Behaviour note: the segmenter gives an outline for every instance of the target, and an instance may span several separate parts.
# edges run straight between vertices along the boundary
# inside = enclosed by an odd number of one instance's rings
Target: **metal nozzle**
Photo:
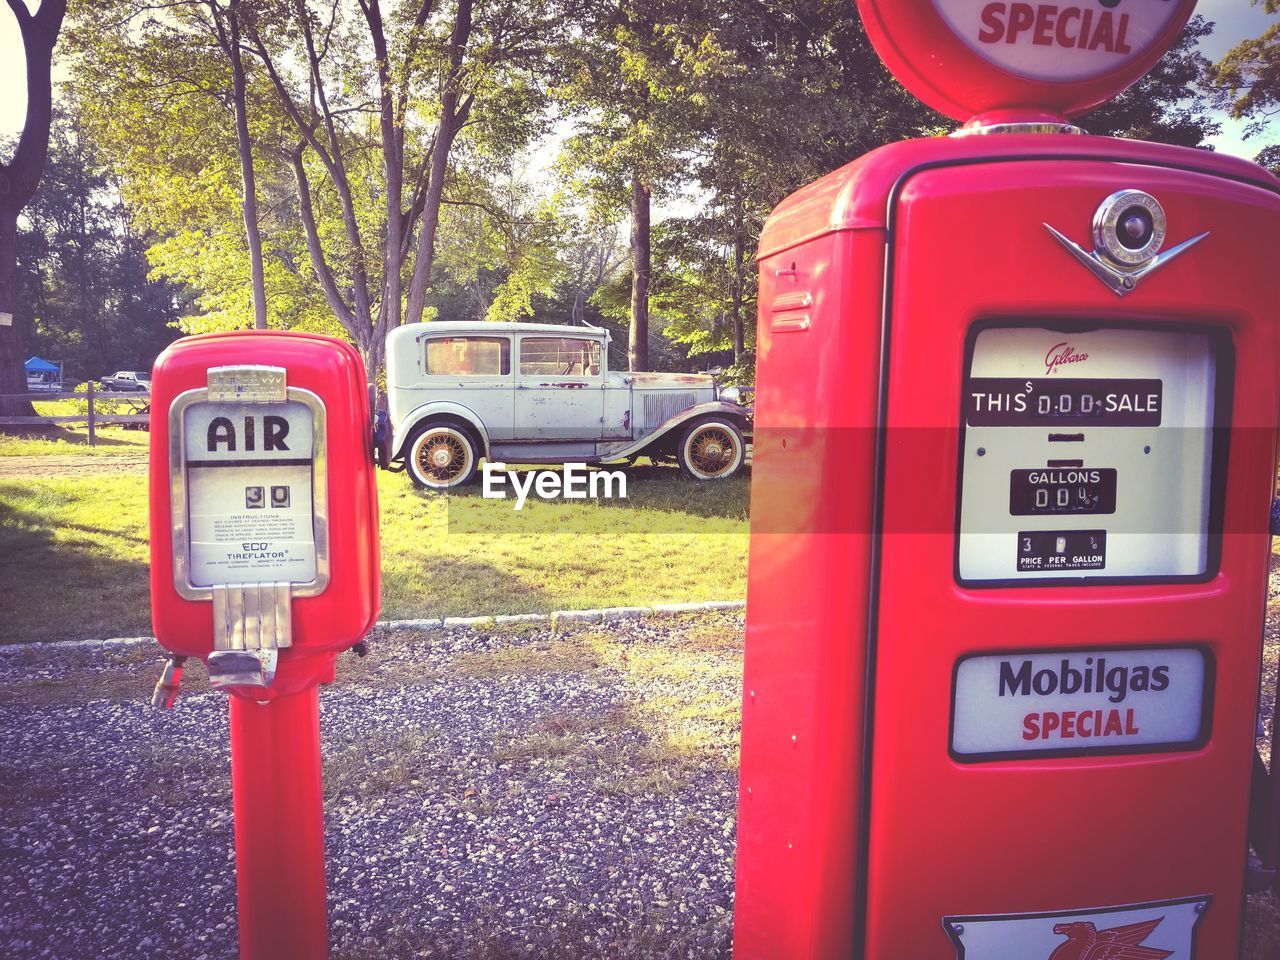
[[[172,707],[178,695],[185,660],[186,656],[171,656],[167,661],[163,669],[161,676],[154,689],[151,700],[152,706],[161,709],[168,709]]]
[[[214,650],[207,659],[206,663],[211,683],[215,689],[233,686],[269,687],[275,677],[278,653],[275,648],[255,650]]]

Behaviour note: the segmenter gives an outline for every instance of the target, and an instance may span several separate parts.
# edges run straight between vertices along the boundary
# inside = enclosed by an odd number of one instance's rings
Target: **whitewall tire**
[[[409,442],[405,456],[406,467],[414,484],[420,488],[439,491],[448,490],[467,484],[477,474],[478,454],[475,443],[468,432],[451,423],[437,423],[425,426],[415,433]]]
[[[745,442],[739,426],[727,419],[709,419],[695,422],[683,431],[677,450],[677,459],[681,470],[685,476],[702,481],[726,480],[736,475],[742,468],[745,457]]]

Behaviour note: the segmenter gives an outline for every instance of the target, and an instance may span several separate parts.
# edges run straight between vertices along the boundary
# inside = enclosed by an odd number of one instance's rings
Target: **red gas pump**
[[[1067,120],[1127,86],[1155,62],[1188,19],[1193,2],[978,3],[961,0],[859,0],[868,34],[892,70],[926,102],[967,123],[957,136],[887,146],[801,190],[776,208],[761,237],[757,397],[739,809],[735,958],[1055,960],[1101,956],[1219,960],[1239,953],[1279,397],[1274,252],[1280,233],[1280,183],[1255,165],[1206,152],[1081,135]]]
[[[352,346],[328,337],[276,332],[210,334],[179,340],[161,355],[154,367],[150,456],[151,575],[153,622],[157,640],[175,655],[157,687],[156,702],[168,706],[176,695],[183,659],[195,656],[205,661],[213,686],[229,691],[241,954],[247,960],[327,957],[327,933],[317,685],[333,681],[335,657],[365,637],[377,618],[379,591],[376,489],[372,462],[369,400],[364,365]]]

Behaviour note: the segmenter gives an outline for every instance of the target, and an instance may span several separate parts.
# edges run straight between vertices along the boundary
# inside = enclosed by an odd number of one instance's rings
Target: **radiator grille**
[[[696,402],[696,395],[692,393],[663,392],[646,395],[644,399],[644,427],[655,427],[684,410],[694,406]]]

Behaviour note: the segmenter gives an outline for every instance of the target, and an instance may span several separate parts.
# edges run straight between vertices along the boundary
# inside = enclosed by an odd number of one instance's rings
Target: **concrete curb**
[[[373,630],[393,632],[419,630],[480,628],[521,623],[550,623],[553,627],[560,622],[602,623],[705,612],[741,610],[745,608],[745,601],[722,600],[701,602],[657,604],[650,606],[610,607],[593,609],[557,611],[547,614],[536,613],[378,621]],[[18,643],[0,646],[0,656],[30,650],[61,650],[127,648],[156,643],[153,636]]]

